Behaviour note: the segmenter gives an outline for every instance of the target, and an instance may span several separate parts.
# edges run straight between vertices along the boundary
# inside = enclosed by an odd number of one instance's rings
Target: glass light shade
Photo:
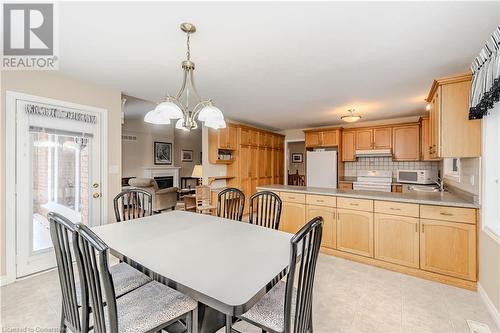
[[[346,122],[350,123],[355,122],[361,119],[361,116],[357,116],[351,115],[349,116],[342,116],[341,119]]]
[[[211,121],[208,120],[204,122],[204,124],[205,126],[210,128],[217,129],[226,128],[226,124],[224,120],[223,119],[221,120],[217,120]]]
[[[149,123],[156,124],[166,125],[170,124],[170,120],[169,118],[164,116],[162,113],[155,109],[155,110],[150,111],[145,115],[144,120],[144,121]]]
[[[192,175],[191,177],[196,178],[202,178],[203,176],[202,169],[202,165],[200,164],[198,164],[194,166],[193,170]]]
[[[216,121],[225,119],[220,109],[210,104],[206,106],[199,112],[198,116],[198,120],[203,121]]]
[[[183,113],[179,107],[174,103],[170,101],[167,100],[158,104],[155,109],[155,110],[160,111],[163,115],[169,119],[178,119],[183,117]]]

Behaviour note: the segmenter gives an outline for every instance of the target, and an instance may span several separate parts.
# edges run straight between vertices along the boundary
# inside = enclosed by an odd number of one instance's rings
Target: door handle
[[[98,188],[99,186],[99,184],[97,183],[93,183],[92,187],[94,188]]]
[[[91,196],[94,198],[99,198],[100,197],[100,193],[95,193]]]

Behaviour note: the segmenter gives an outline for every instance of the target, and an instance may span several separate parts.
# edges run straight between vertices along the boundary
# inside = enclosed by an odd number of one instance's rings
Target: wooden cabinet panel
[[[419,267],[419,222],[418,218],[391,215],[381,214],[374,214],[374,247],[375,258],[401,265],[417,268]]]
[[[326,131],[322,132],[322,139],[321,146],[326,147],[331,147],[339,145],[339,131],[337,130],[328,130],[330,131]]]
[[[386,201],[382,201],[376,200],[374,203],[374,211],[377,213],[381,213],[395,215],[399,215],[411,217],[419,217],[419,205],[417,204],[406,203]]]
[[[244,128],[239,128],[238,130],[239,140],[239,144],[244,145],[250,145],[251,143],[250,132],[248,129]]]
[[[255,130],[249,130],[250,138],[250,144],[253,145],[258,146],[259,142],[259,132]]]
[[[280,220],[280,224],[279,229],[284,232],[295,233],[305,224],[305,205],[302,203],[289,202],[285,201],[282,206],[282,212]],[[283,193],[280,194],[283,195]]]
[[[436,158],[432,158],[431,155],[431,144],[430,139],[431,131],[429,118],[427,115],[426,117],[422,117],[421,122],[421,144],[420,148],[421,152],[421,159],[424,161],[430,161],[437,160]]]
[[[476,209],[470,208],[452,207],[446,206],[424,205],[420,205],[420,217],[426,219],[444,220],[447,221],[459,222],[472,224],[476,224]]]
[[[305,202],[305,194],[301,193],[285,192],[281,192],[280,197],[284,202],[289,202],[300,203],[304,204]]]
[[[373,200],[365,199],[348,198],[344,197],[338,197],[337,200],[337,207],[341,208],[373,212]]]
[[[379,128],[374,128],[373,131],[373,148],[376,149],[386,149],[391,148],[392,142],[392,129],[389,127],[383,127]]]
[[[348,161],[355,161],[356,159],[355,151],[356,149],[355,139],[356,137],[356,132],[354,131],[343,131],[342,136],[342,143],[341,147],[342,155],[342,160],[343,162]]]
[[[307,222],[320,215],[323,219],[323,224],[322,239],[321,246],[329,248],[336,248],[336,212],[335,208],[326,207],[322,206],[308,205],[306,207],[306,222]]]
[[[373,213],[368,212],[337,208],[337,248],[340,250],[364,256],[373,257],[374,253],[373,248]]]
[[[234,126],[230,124],[227,124],[226,130],[227,134],[226,133],[227,148],[230,149],[235,150],[237,147],[237,128]]]
[[[477,277],[476,266],[476,226],[469,224],[421,219],[420,222],[420,268],[424,270],[469,280],[476,281]]]
[[[352,190],[353,188],[353,183],[351,182],[339,182],[339,189],[344,190]]]
[[[317,195],[307,194],[306,197],[306,203],[312,205],[321,206],[332,207],[336,207],[336,197],[332,196],[321,195]]]
[[[369,129],[362,129],[356,130],[356,150],[366,150],[373,149],[373,132],[371,128]]]
[[[305,135],[305,146],[308,147],[317,147],[321,146],[321,132],[306,132]]]
[[[420,133],[420,128],[418,124],[413,125],[397,126],[393,127],[393,160],[398,161],[418,161],[420,158],[420,141],[419,137]]]

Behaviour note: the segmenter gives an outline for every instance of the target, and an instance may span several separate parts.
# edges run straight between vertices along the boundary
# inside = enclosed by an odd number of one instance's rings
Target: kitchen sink
[[[439,190],[440,189],[436,186],[417,185],[413,185],[409,187],[410,190],[420,192],[438,192]]]

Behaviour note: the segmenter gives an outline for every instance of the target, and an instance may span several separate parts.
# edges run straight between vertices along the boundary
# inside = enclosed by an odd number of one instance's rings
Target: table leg
[[[227,333],[231,333],[232,331],[232,317],[228,315],[226,315],[226,319],[225,332]]]

